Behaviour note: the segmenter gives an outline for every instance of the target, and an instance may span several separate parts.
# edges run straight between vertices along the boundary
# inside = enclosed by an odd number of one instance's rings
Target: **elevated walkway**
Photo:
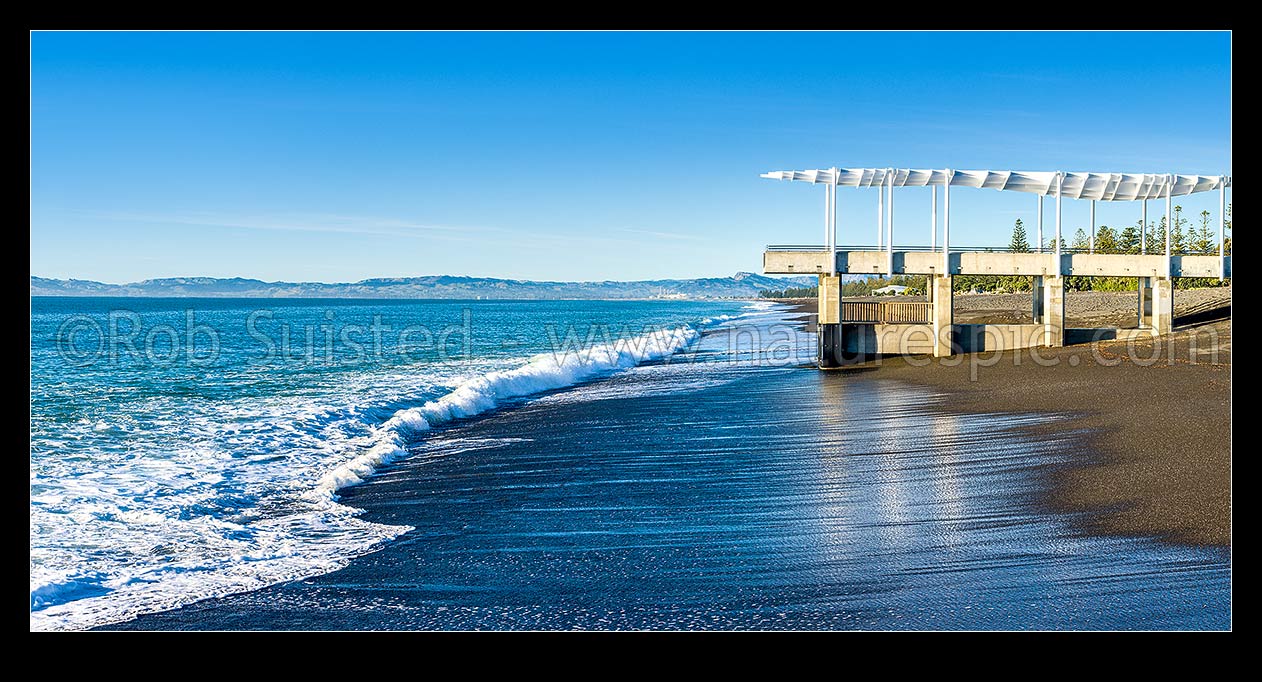
[[[1020,253],[952,250],[947,259],[949,270],[945,271],[943,253],[896,248],[892,250],[840,247],[834,253],[835,273],[879,275],[1036,275],[1148,277],[1231,277],[1231,255],[1221,257],[1214,255],[1155,255],[1062,253],[1058,260],[1055,253]],[[830,273],[827,248],[820,246],[768,246],[763,255],[763,274],[809,274]]]
[[[954,324],[953,312],[953,275],[928,274],[925,278],[929,301],[841,301],[842,269],[837,274],[818,274],[820,347],[819,362],[822,367],[837,366],[855,357],[885,354],[927,354],[942,357],[964,352],[999,351],[1035,347],[1059,347],[1065,345],[1067,338],[1082,339],[1084,335],[1102,338],[1095,330],[1071,330],[1066,327],[1065,306],[1065,276],[1033,274],[1030,306],[1033,324]],[[1139,275],[1138,280],[1136,316],[1139,334],[1166,334],[1173,330],[1174,279],[1170,277]],[[984,274],[1025,275],[999,264],[1000,271]],[[971,254],[982,256],[1003,256],[1032,255],[1045,261],[1044,254]]]
[[[1136,277],[1139,282],[1137,313],[1140,327],[1160,335],[1172,330],[1174,277],[1231,277],[1231,257],[1226,254],[1226,230],[1229,218],[1226,194],[1232,179],[1226,175],[1038,171],[831,167],[826,169],[769,171],[760,177],[824,187],[824,246],[780,245],[766,248],[763,258],[764,274],[817,274],[819,279],[819,365],[838,365],[847,354],[881,352],[914,353],[928,350],[938,357],[977,348],[1021,348],[1033,345],[1062,346],[1065,342],[1065,277]],[[1218,241],[1215,255],[1175,255],[1170,232],[1161,227],[1164,242],[1161,254],[1096,254],[1096,202],[1135,202],[1139,209],[1140,243],[1147,243],[1149,200],[1164,200],[1163,225],[1173,225],[1178,214],[1172,198],[1213,191],[1218,193]],[[955,246],[951,243],[951,188],[989,189],[1035,196],[1035,253]],[[1032,310],[1034,325],[954,325],[952,314],[952,277],[959,275],[1028,276],[1033,278]],[[923,275],[927,277],[928,308],[856,307],[841,300],[842,275]],[[839,189],[875,190],[877,202],[876,247],[838,246]],[[930,195],[930,247],[899,246],[895,239],[895,189],[926,188]],[[1064,249],[1062,208],[1065,200],[1090,202],[1090,236],[1085,250]],[[1044,201],[1055,200],[1051,252],[1044,253]],[[941,248],[939,244],[938,188],[942,188]]]

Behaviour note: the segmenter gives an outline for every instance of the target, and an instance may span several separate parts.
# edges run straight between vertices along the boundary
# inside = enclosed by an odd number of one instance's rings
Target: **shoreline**
[[[1110,487],[1101,483],[1124,481],[1123,490],[1131,490],[1136,462],[1118,459],[1110,449],[1108,420],[1124,412],[1116,409],[1099,410],[1067,409],[1064,403],[1037,405],[1009,398],[1028,391],[1029,382],[1012,381],[1013,372],[1047,372],[1038,376],[1055,401],[1064,389],[1080,381],[1086,365],[1068,361],[1068,357],[1093,350],[1089,345],[1059,349],[1038,349],[1044,357],[1057,355],[1066,359],[1056,367],[1044,368],[1029,362],[1009,367],[1014,352],[1002,355],[1003,362],[977,369],[978,381],[969,381],[969,362],[913,364],[906,358],[884,358],[878,363],[851,365],[838,372],[817,373],[808,365],[750,375],[749,389],[732,388],[708,389],[699,394],[671,393],[622,398],[617,396],[594,402],[545,401],[498,413],[496,418],[474,417],[457,429],[436,429],[431,446],[456,448],[460,457],[408,458],[385,468],[365,484],[346,489],[343,503],[365,510],[363,520],[414,525],[415,533],[352,560],[346,568],[318,576],[199,602],[174,610],[143,615],[136,619],[95,628],[103,630],[166,629],[313,629],[448,628],[464,629],[485,627],[543,629],[558,625],[585,629],[670,627],[675,621],[660,621],[641,605],[630,614],[613,610],[594,620],[587,609],[588,589],[604,594],[603,566],[648,568],[657,560],[676,554],[656,555],[659,523],[689,523],[690,514],[680,514],[680,508],[658,497],[684,494],[677,502],[685,505],[695,503],[696,485],[771,485],[774,492],[785,489],[778,476],[797,476],[802,467],[827,467],[834,457],[855,458],[846,468],[888,470],[878,444],[876,452],[862,446],[848,454],[827,455],[792,444],[803,428],[827,439],[844,438],[849,431],[831,423],[844,395],[891,396],[888,386],[918,384],[947,399],[926,402],[929,413],[952,414],[965,423],[994,416],[998,430],[1028,433],[1030,452],[1016,457],[1037,459],[1035,452],[1059,442],[1056,459],[1070,461],[1033,465],[1023,476],[1035,485],[1015,492],[1034,516],[1067,527],[1059,542],[1081,543],[1104,552],[1086,551],[1071,561],[1094,562],[1120,547],[1110,536],[1137,536],[1144,539],[1143,547],[1164,546],[1169,550],[1141,549],[1136,568],[1143,570],[1145,552],[1156,552],[1154,562],[1183,561],[1158,558],[1188,556],[1198,570],[1218,571],[1229,570],[1230,530],[1228,505],[1224,542],[1213,536],[1217,521],[1215,513],[1202,514],[1197,528],[1186,524],[1172,531],[1168,526],[1172,516],[1157,514],[1140,504],[1157,493],[1145,489],[1117,503],[1118,486]],[[754,389],[768,397],[778,396],[779,408],[767,406],[771,413],[784,413],[786,418],[767,420],[761,417],[762,411],[747,411],[732,422],[713,422],[714,410],[694,403],[694,396],[708,395],[729,405],[716,412],[732,415]],[[717,427],[724,438],[743,419],[748,428],[770,429],[779,434],[771,451],[746,444],[730,452],[705,431]],[[1109,574],[1087,569],[1095,587],[1081,586],[1078,596],[1060,595],[1070,613],[1090,614],[1109,623],[1103,600],[1093,607],[1089,592],[1094,589],[1111,590]],[[876,495],[866,503],[855,506],[853,513],[885,513],[879,505],[892,498],[880,492],[888,482],[883,474],[865,484],[855,480],[854,495]],[[715,423],[688,436],[696,441],[675,443],[663,451],[657,428],[648,421],[661,418],[663,427]],[[797,452],[793,466],[755,477],[744,467],[759,467],[768,453],[783,457],[782,444]],[[512,609],[549,602],[550,594],[565,598],[577,611],[564,616],[531,611],[528,619]],[[783,526],[777,511],[770,521],[749,525],[718,521],[694,538],[697,543],[708,537],[711,528],[751,529],[785,529],[796,537],[795,525]],[[1124,363],[1112,369],[1116,378],[1147,375],[1161,385],[1165,365],[1146,367]],[[1176,362],[1170,366],[1183,377],[1215,372],[1230,379],[1230,365],[1198,365]],[[487,611],[485,604],[472,611],[458,605],[480,603],[475,595],[481,590],[494,590],[510,601]],[[692,484],[679,485],[671,482],[701,462],[690,460],[700,452],[708,453],[703,461],[719,457],[703,467],[702,477]],[[641,541],[627,545],[622,538],[641,537],[608,527],[614,518],[642,524],[645,534]],[[1176,492],[1206,501],[1205,485],[1224,489],[1212,475],[1199,487],[1192,482]],[[985,476],[984,469],[951,483],[976,491],[960,499],[968,501],[985,488],[974,476]],[[710,466],[726,468],[731,455],[746,463],[737,467],[745,476],[711,475]],[[1156,628],[1182,627],[1183,620],[1161,621],[1164,610],[1146,612],[1155,621],[1143,621]],[[739,519],[745,519],[750,509],[721,493],[712,503],[732,506]],[[950,521],[942,530],[957,533],[959,523],[990,525],[984,518],[964,516]],[[1170,391],[1152,402],[1155,415],[1187,391]],[[807,506],[832,511],[834,502],[809,493],[803,499]],[[1033,539],[1043,557],[1059,556],[1058,543]],[[941,505],[959,494],[934,487],[929,499]],[[1174,441],[1151,455],[1164,459],[1178,455],[1180,441]],[[895,519],[883,537],[897,537],[913,529]],[[1046,426],[1029,422],[1041,412],[1062,417]],[[746,626],[759,622],[764,627],[784,627],[780,622],[750,620],[743,614],[738,620]],[[611,546],[586,547],[587,538],[611,537]],[[796,622],[796,626],[833,627],[841,623],[809,620]],[[634,490],[639,502],[624,509],[623,489]],[[627,428],[639,435],[629,440],[607,441],[610,433],[629,435]],[[985,554],[1008,551],[984,543],[973,547]],[[758,488],[752,498],[760,501],[781,499]],[[1171,433],[1181,433],[1179,420],[1166,418],[1165,425]],[[976,443],[983,448],[1003,447],[985,435]],[[616,581],[608,597],[616,604],[623,604]],[[808,595],[825,586],[806,581],[801,588]],[[988,621],[965,621],[964,627],[996,627]],[[1157,524],[1136,530],[1135,519],[1155,520]],[[710,549],[744,546],[734,538]],[[1098,383],[1097,394],[1118,383],[1112,379]],[[667,467],[655,476],[644,473],[649,465]],[[522,521],[522,513],[531,516],[543,514],[546,521]],[[1000,449],[991,466],[1007,467]],[[641,504],[654,511],[625,517]],[[637,458],[629,469],[619,470],[625,457]],[[590,451],[595,443],[605,443],[594,450],[602,456],[591,461]],[[497,442],[507,440],[483,452],[479,443]],[[505,476],[520,478],[500,487],[497,482]],[[483,573],[488,561],[500,567],[490,574]],[[632,561],[623,551],[648,553]],[[1230,454],[1227,450],[1224,471],[1229,482]],[[612,498],[592,492],[606,489],[617,494]],[[721,607],[748,609],[749,605],[743,602]],[[1060,623],[1059,617],[1044,613],[1048,623]],[[520,581],[509,577],[520,569],[526,571]],[[572,527],[585,519],[595,528]],[[543,580],[543,594],[533,587],[535,580]],[[707,551],[687,556],[718,558]],[[662,584],[682,589],[688,585],[669,581]],[[579,558],[604,557],[593,565]],[[692,570],[692,563],[684,563],[675,570]],[[812,408],[797,407],[805,396]],[[863,399],[845,409],[862,409]],[[651,569],[656,581],[673,573],[660,574]],[[872,527],[860,518],[856,529]],[[721,561],[714,570],[732,570]],[[912,485],[920,473],[900,484]],[[806,413],[792,416],[793,409],[806,409]],[[492,576],[513,586],[490,582]],[[1150,458],[1139,463],[1140,470],[1151,463]],[[807,312],[800,305],[789,314]],[[1187,347],[1176,344],[1175,356]],[[1173,506],[1176,512],[1187,505],[1182,502]],[[1027,522],[1017,521],[1014,528],[1024,528]],[[559,531],[577,530],[573,537]],[[868,628],[887,621],[875,619]],[[574,434],[563,423],[580,429]],[[992,460],[981,454],[978,463]],[[879,424],[864,427],[881,431]],[[927,443],[903,446],[922,448]],[[696,625],[716,622],[697,620]],[[484,489],[485,495],[469,495]],[[1226,429],[1217,430],[1226,439]],[[1058,368],[1076,370],[1068,374]],[[1064,439],[1066,429],[1074,432]],[[1082,448],[1068,453],[1065,448]],[[1080,493],[1066,497],[1066,491]],[[539,499],[545,494],[551,503]],[[731,614],[751,612],[735,610]]]
[[[1112,341],[936,359],[925,356],[889,356],[833,370],[858,379],[896,380],[950,393],[949,407],[940,408],[959,414],[1029,412],[1070,415],[1071,421],[1041,428],[1086,428],[1087,448],[1070,454],[1070,461],[1050,472],[1043,502],[1054,512],[1082,512],[1084,532],[1131,537],[1151,537],[1184,544],[1229,548],[1231,544],[1231,418],[1230,307],[1224,314],[1186,318],[1193,322],[1162,338],[1130,341]],[[802,324],[814,332],[814,301],[779,301],[793,306],[793,313],[808,313]]]
[[[1027,429],[1038,414],[942,414],[937,407],[946,392],[918,389],[875,372],[825,373],[799,366],[730,371],[729,380],[679,392],[670,371],[610,378],[585,399],[569,400],[566,392],[430,432],[423,456],[404,458],[343,493],[343,504],[363,510],[364,521],[413,526],[413,531],[329,573],[203,601],[95,629],[102,630],[347,630],[996,629],[1219,629],[1229,626],[1229,555],[1220,549],[1145,541],[1126,542],[1078,532],[1074,518],[1047,510],[1036,499],[1046,467],[1056,467],[1066,445],[1083,443],[1083,428],[1067,434]],[[870,405],[894,422],[870,418]]]

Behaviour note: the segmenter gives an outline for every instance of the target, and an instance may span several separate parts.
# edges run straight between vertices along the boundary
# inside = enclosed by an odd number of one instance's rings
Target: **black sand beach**
[[[1004,353],[993,366],[978,368],[972,376],[967,362],[952,366],[938,361],[915,367],[904,358],[888,358],[880,369],[880,375],[952,392],[951,410],[1068,411],[1076,415],[1076,424],[1091,430],[1090,447],[1080,451],[1072,467],[1056,474],[1049,500],[1054,507],[1092,512],[1082,519],[1098,530],[1120,534],[1163,537],[1182,542],[1222,546],[1231,545],[1231,497],[1230,324],[1221,322],[1176,332],[1171,338],[1134,343],[1135,355],[1129,355],[1123,342],[1102,342],[1097,349],[1087,345],[1032,351],[1055,365],[1039,366],[1029,350]],[[1216,363],[1212,356],[1197,354],[1215,342],[1221,345]],[[1117,365],[1099,366],[1097,359]]]
[[[1176,294],[1176,331],[1166,338],[1133,342],[1113,341],[992,354],[971,360],[891,357],[841,370],[921,385],[948,392],[953,396],[944,409],[972,412],[1004,411],[1072,413],[1078,424],[1090,430],[1090,448],[1077,451],[1072,465],[1056,474],[1046,500],[1056,509],[1091,512],[1081,520],[1097,532],[1162,537],[1174,541],[1227,547],[1231,545],[1231,304],[1207,308],[1197,299],[1180,292]],[[975,305],[969,321],[1002,323],[1008,320],[988,314],[986,305]],[[815,302],[793,301],[804,315],[815,313]],[[1087,311],[1071,323],[1108,317]],[[1192,303],[1196,312],[1182,315],[1180,307]],[[1131,300],[1135,294],[1113,294],[1112,298]],[[1230,289],[1206,292],[1228,297]]]
[[[720,384],[680,391],[633,385],[637,378],[607,380],[596,399],[569,399],[564,393],[435,432],[423,451],[344,493],[346,503],[366,510],[365,520],[413,526],[416,530],[333,573],[143,617],[105,629],[1140,629],[1219,629],[1230,624],[1229,432],[1224,426],[1230,366],[1186,363],[1087,369],[1090,346],[1043,352],[1063,360],[1052,368],[1005,356],[970,379],[970,363],[915,366],[903,358],[826,373],[807,367],[736,370]],[[1203,419],[1197,438],[1178,417]]]

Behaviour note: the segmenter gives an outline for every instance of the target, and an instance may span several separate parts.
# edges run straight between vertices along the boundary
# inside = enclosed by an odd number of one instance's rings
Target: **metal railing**
[[[820,245],[767,245],[765,251],[782,251],[825,252],[828,247]],[[1012,251],[1007,247],[979,246],[953,246],[949,249],[954,253],[963,252],[992,252],[999,253]],[[836,252],[859,251],[878,252],[887,251],[886,247],[878,247],[874,245],[837,245]],[[930,246],[914,245],[894,245],[892,250],[896,252],[941,252],[941,247],[934,248]],[[1087,252],[1087,249],[1062,248],[1062,253]],[[1044,249],[1043,253],[1053,253],[1053,249]],[[1035,252],[1033,247],[1029,252]]]
[[[827,247],[820,245],[767,245],[764,250],[771,252],[826,252]],[[952,253],[967,252],[980,252],[1007,253],[1014,252],[1007,246],[957,246],[953,245],[950,249]],[[871,252],[885,252],[887,248],[873,245],[837,245],[836,252],[862,251]],[[894,245],[892,250],[896,252],[932,252],[941,253],[941,247],[934,248],[929,246],[913,245]],[[1062,247],[1061,254],[1078,253],[1091,253],[1090,248]],[[1194,253],[1185,249],[1171,255],[1218,255],[1218,251]],[[1054,254],[1054,248],[1046,247],[1040,252],[1032,246],[1031,249],[1021,253],[1033,253]],[[1105,255],[1121,255],[1114,252],[1100,252]],[[1148,255],[1164,255],[1164,253],[1151,253]]]
[[[927,324],[932,322],[932,302],[867,301],[855,302],[842,301],[842,318],[843,323],[880,324]]]

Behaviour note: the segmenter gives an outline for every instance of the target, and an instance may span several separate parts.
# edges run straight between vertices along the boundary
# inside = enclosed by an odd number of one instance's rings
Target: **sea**
[[[956,415],[939,409],[946,396],[860,374],[851,379],[812,369],[816,340],[789,306],[763,301],[455,301],[79,298],[39,297],[31,309],[30,619],[31,629],[1218,629],[1230,627],[1230,558],[1227,550],[1086,534],[1078,520],[1037,504],[1047,473],[1084,442],[1067,415]],[[1049,433],[1024,427],[1060,421],[1066,425]]]

